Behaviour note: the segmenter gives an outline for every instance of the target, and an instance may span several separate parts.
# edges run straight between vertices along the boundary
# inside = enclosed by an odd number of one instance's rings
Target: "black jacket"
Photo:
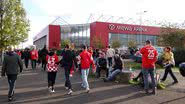
[[[30,58],[30,52],[28,51],[26,51],[23,53],[24,57],[25,60],[29,60]]]
[[[2,75],[5,75],[5,73],[8,74],[19,74],[17,73],[22,72],[23,68],[23,64],[20,57],[15,53],[11,52],[9,52],[5,55],[2,68]],[[20,67],[20,70],[17,68]]]
[[[97,63],[96,63],[98,67],[107,68],[107,60],[104,58],[98,58],[97,61]]]
[[[46,56],[47,56],[49,52],[48,51],[46,48],[43,48],[40,52],[40,56],[42,60],[46,60]]]
[[[62,65],[63,66],[65,67],[66,66],[72,67],[73,63],[74,63],[77,68],[76,58],[75,54],[70,50],[65,50],[67,51],[64,51],[62,55],[63,57],[60,62]]]
[[[118,69],[122,70],[123,66],[122,60],[120,58],[116,60],[115,59],[115,63],[113,67],[114,70]]]

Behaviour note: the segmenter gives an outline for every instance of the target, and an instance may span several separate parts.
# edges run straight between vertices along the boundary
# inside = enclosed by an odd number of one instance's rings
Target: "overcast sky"
[[[27,46],[28,44],[32,44],[33,37],[37,34],[57,17],[59,16],[65,19],[67,22],[72,23],[86,23],[90,14],[100,14],[118,16],[125,17],[129,17],[134,19],[138,19],[139,18],[138,13],[143,11],[147,11],[148,12],[143,15],[143,19],[150,19],[158,21],[165,20],[169,21],[170,22],[177,22],[181,23],[185,20],[185,16],[184,12],[185,8],[184,3],[185,5],[185,0],[22,0],[23,5],[26,10],[28,18],[29,18],[31,27],[31,31],[29,33],[29,41],[24,44],[24,46]]]

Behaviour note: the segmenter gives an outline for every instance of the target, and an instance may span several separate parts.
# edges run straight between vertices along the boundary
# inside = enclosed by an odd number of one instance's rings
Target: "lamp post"
[[[139,33],[140,37],[139,41],[140,39],[142,44],[142,19],[144,18],[142,18],[145,13],[147,13],[147,11],[144,11],[137,13],[140,17],[139,21],[140,21],[139,25],[140,25]],[[141,43],[140,45],[142,45]]]
[[[147,11],[143,11],[139,13],[140,17],[140,27],[142,24],[142,17],[146,12],[147,14]]]

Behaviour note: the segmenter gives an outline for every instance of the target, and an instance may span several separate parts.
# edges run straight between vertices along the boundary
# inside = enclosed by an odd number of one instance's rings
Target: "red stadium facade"
[[[137,25],[123,24],[114,23],[100,22],[92,22],[94,23],[87,24],[67,25],[50,25],[48,26],[39,33],[34,39],[34,45],[38,46],[36,47],[38,48],[42,48],[45,44],[49,49],[51,48],[55,48],[60,49],[60,44],[62,40],[68,39],[77,46],[79,46],[82,44],[84,44],[89,45],[93,47],[94,45],[93,41],[94,37],[99,37],[102,41],[104,47],[110,44],[114,40],[118,40],[123,43],[124,46],[127,46],[129,41],[136,41],[138,45],[143,45],[144,41],[149,40],[151,40],[155,46],[157,43],[157,36],[161,35],[160,34],[160,28],[158,27],[144,26]]]

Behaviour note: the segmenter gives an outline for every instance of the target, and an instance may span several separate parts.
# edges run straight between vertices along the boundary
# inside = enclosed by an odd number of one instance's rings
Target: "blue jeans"
[[[150,68],[148,69],[144,69],[142,70],[144,81],[144,89],[147,90],[149,89],[149,84],[148,77],[149,73],[151,78],[152,84],[152,89],[154,90],[156,86],[156,84],[154,76],[154,68]]]
[[[37,60],[31,60],[32,69],[34,69],[35,71],[36,67]]]
[[[8,79],[9,88],[8,97],[12,97],[14,93],[14,90],[17,77],[17,74],[9,74],[7,75]]]
[[[82,79],[82,86],[87,89],[88,88],[89,88],[88,80],[86,79],[88,79],[89,69],[81,69]]]
[[[119,69],[115,69],[117,70],[112,71],[109,77],[108,78],[109,81],[111,81],[115,79],[116,75],[120,73],[122,71]]]

